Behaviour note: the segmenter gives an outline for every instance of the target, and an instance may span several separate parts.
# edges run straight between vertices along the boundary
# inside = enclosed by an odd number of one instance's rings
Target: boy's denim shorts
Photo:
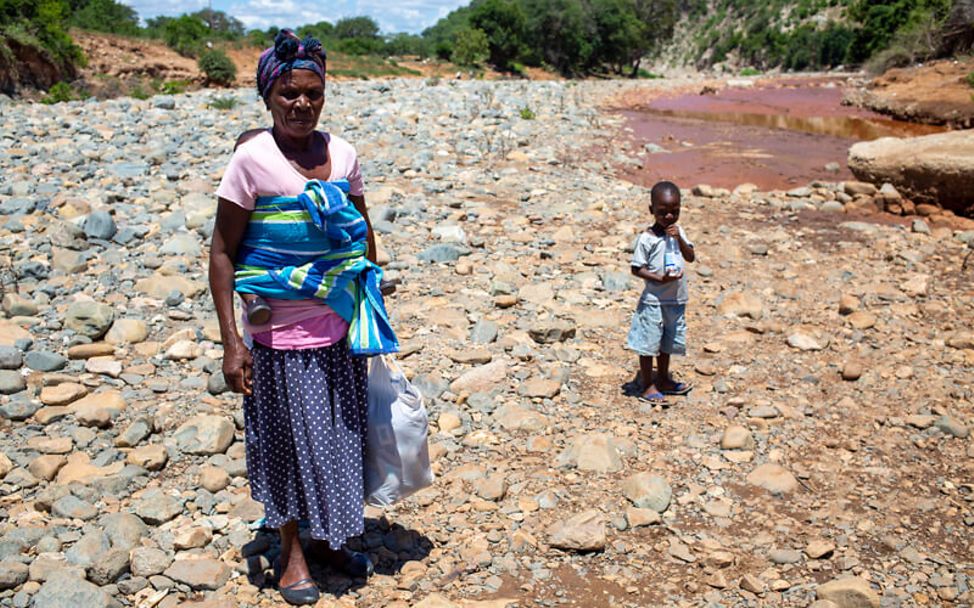
[[[661,305],[644,305],[640,304],[634,314],[627,340],[627,347],[642,356],[657,356],[661,353],[682,355],[686,355],[686,339],[685,304]]]

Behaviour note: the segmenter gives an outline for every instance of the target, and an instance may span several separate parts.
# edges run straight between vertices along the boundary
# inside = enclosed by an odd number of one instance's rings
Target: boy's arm
[[[666,228],[666,234],[676,238],[682,256],[686,262],[695,262],[695,254],[693,244],[684,238],[684,233],[678,224],[672,224]]]
[[[668,283],[679,279],[683,276],[682,272],[676,275],[659,274],[651,272],[648,267],[642,266],[631,266],[631,271],[633,275],[646,280],[661,283]]]

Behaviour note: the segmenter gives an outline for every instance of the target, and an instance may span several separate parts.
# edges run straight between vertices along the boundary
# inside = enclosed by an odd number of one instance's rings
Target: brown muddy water
[[[749,88],[728,87],[711,94],[688,94],[654,99],[638,109],[621,110],[638,149],[648,144],[653,151],[645,155],[642,168],[622,170],[626,178],[646,186],[666,178],[685,188],[700,184],[729,188],[745,183],[755,183],[761,190],[788,189],[817,180],[834,181],[854,178],[846,165],[848,149],[853,143],[885,137],[908,137],[943,131],[943,128],[892,120],[881,115],[841,104],[843,93],[840,81],[816,79],[778,81]],[[838,163],[838,168],[826,169],[829,163]]]

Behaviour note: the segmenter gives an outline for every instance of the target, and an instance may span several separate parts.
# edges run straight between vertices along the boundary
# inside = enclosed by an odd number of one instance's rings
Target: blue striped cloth
[[[367,226],[364,218],[348,199],[349,184],[347,180],[328,182],[313,179],[305,185],[305,191],[295,197],[259,197],[237,252],[235,267],[235,289],[239,292],[280,299],[321,299],[349,323],[348,342],[351,354],[368,356],[398,352],[399,344],[388,318],[379,287],[383,270],[367,259]]]

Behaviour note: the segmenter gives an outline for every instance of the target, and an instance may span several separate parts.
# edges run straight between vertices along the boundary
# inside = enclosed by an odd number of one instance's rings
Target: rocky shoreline
[[[904,224],[874,211],[890,192],[851,182],[762,194],[745,185],[731,192],[687,184],[683,223],[699,249],[691,280],[690,355],[674,366],[696,388],[666,409],[647,407],[626,394],[636,365],[622,344],[639,289],[628,270],[628,248],[647,221],[647,190],[614,178],[614,167],[643,160],[612,147],[622,121],[597,109],[605,100],[660,82],[430,82],[418,80],[331,83],[322,124],[358,147],[384,266],[404,283],[388,305],[404,346],[401,362],[428,400],[436,485],[387,512],[369,509],[367,531],[357,545],[376,560],[378,575],[365,584],[315,565],[327,606],[435,607],[728,605],[833,606],[965,605],[972,602],[971,425],[974,420],[974,289],[963,261],[974,232],[929,217]],[[247,491],[239,398],[226,392],[219,369],[221,349],[204,275],[216,185],[237,133],[267,122],[251,90],[237,90],[241,105],[226,112],[208,106],[221,92],[48,106],[4,103],[0,145],[0,263],[3,289],[0,354],[0,606],[47,608],[276,606],[280,599],[267,583],[277,541],[257,528],[262,513]]]

